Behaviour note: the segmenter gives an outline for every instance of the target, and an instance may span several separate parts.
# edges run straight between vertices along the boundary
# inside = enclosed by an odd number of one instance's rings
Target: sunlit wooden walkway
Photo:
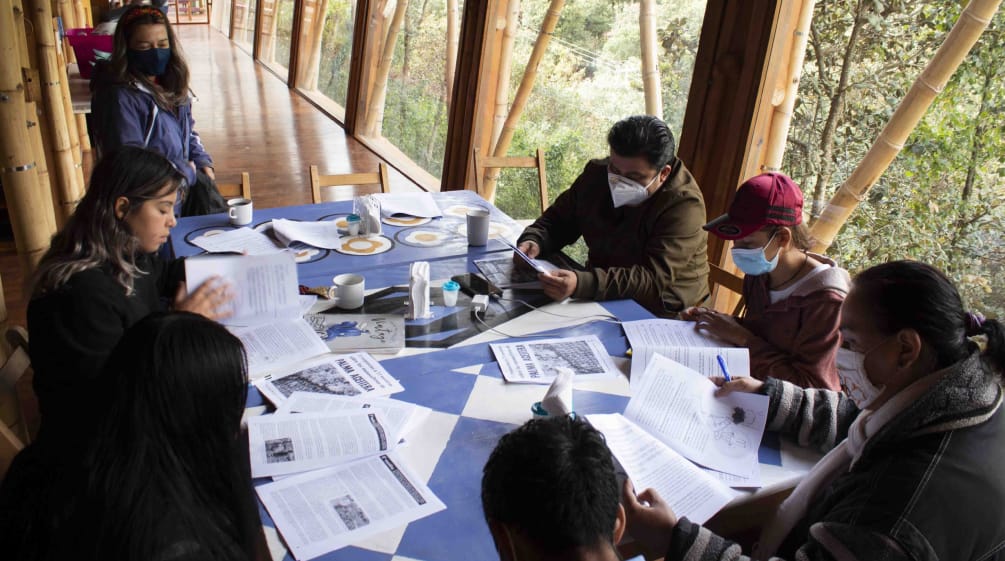
[[[285,83],[218,32],[207,25],[186,25],[176,27],[192,72],[191,87],[199,99],[194,105],[196,127],[215,162],[217,178],[221,181],[238,181],[241,172],[246,171],[251,174],[252,194],[257,208],[307,204],[311,201],[308,166],[316,163],[325,173],[341,173],[375,171],[381,159],[354,139],[347,137],[341,126],[299,95],[286,87]],[[13,251],[0,254],[0,272],[11,324],[25,325],[24,277]],[[391,191],[416,189],[416,185],[392,168]]]

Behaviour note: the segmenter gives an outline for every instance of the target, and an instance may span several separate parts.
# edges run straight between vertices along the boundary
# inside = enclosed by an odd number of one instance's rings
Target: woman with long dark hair
[[[721,395],[734,390],[766,394],[770,401],[768,428],[798,440],[799,444],[828,452],[804,478],[768,522],[752,555],[755,559],[852,560],[863,559],[918,560],[998,560],[1005,556],[1005,414],[1002,410],[1005,363],[1005,325],[964,308],[954,284],[935,268],[916,262],[898,261],[872,267],[857,276],[841,311],[842,346],[838,353],[838,371],[845,393],[801,388],[772,378],[763,382],[750,378],[719,382]],[[651,556],[668,559],[745,559],[738,546],[687,520],[679,520],[652,489],[635,496],[627,485],[624,494],[628,531]]]
[[[137,147],[126,146],[104,155],[94,168],[88,190],[63,228],[54,236],[51,246],[38,265],[27,315],[34,384],[42,415],[39,441],[52,437],[69,445],[78,440],[74,433],[86,427],[80,420],[92,410],[86,398],[109,353],[127,328],[152,312],[172,308],[200,313],[214,319],[224,315],[229,301],[228,287],[211,280],[187,297],[181,262],[166,262],[156,255],[176,222],[173,209],[183,178],[169,161],[157,153]]]
[[[106,368],[94,383],[101,396],[96,403],[95,436],[85,444],[80,460],[61,471],[61,477],[19,506],[23,516],[0,529],[4,551],[15,559],[41,559],[246,560],[253,559],[261,538],[260,522],[253,494],[241,426],[248,382],[243,344],[222,326],[199,315],[187,313],[157,313],[142,320],[127,331],[111,355]]]
[[[186,195],[181,215],[189,215],[223,211],[223,201],[215,185],[213,162],[194,127],[189,86],[189,71],[176,36],[168,20],[160,9],[150,6],[133,6],[122,15],[116,27],[113,52],[109,63],[97,66],[92,84],[92,128],[99,154],[126,145],[141,146],[159,152],[172,161],[185,178],[183,191]]]

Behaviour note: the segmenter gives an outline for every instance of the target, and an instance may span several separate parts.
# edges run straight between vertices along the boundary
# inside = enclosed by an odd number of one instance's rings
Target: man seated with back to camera
[[[563,269],[539,275],[546,294],[555,300],[574,298],[604,300],[633,298],[659,317],[675,317],[683,310],[698,303],[708,292],[707,236],[703,228],[706,212],[702,194],[694,178],[675,154],[675,140],[665,122],[653,116],[631,116],[616,123],[608,134],[609,158],[589,162],[580,176],[519,238],[518,247],[532,258],[556,253],[582,236],[589,250],[585,269],[575,271]]]
[[[532,561],[536,560],[571,561],[581,560],[618,561],[622,558],[615,545],[621,539],[625,525],[625,511],[619,503],[620,493],[611,454],[602,435],[585,421],[568,416],[532,420],[501,438],[484,467],[482,486],[483,511],[501,561]]]

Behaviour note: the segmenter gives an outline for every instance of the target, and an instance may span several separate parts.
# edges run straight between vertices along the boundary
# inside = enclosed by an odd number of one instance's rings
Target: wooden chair
[[[386,193],[390,192],[389,183],[389,172],[386,163],[379,163],[377,172],[363,173],[355,173],[328,175],[321,175],[316,165],[310,165],[310,174],[313,202],[317,204],[325,201],[322,197],[322,188],[329,187],[337,187],[329,191],[331,197],[327,201],[338,201],[349,200],[356,196],[377,193]]]
[[[242,171],[240,183],[216,183],[221,194],[225,199],[240,198],[251,199],[250,173]]]
[[[27,352],[27,332],[22,327],[12,327],[7,330],[6,336],[11,349],[11,354],[0,369],[0,480],[4,477],[13,459],[25,446],[30,440],[30,434],[18,395],[17,383],[30,368],[30,359]]]
[[[743,311],[745,307],[745,303],[742,296],[743,284],[743,278],[728,271],[714,264],[709,264],[710,269],[708,283],[713,299],[715,298],[717,289],[724,288],[741,296],[731,314],[738,317]]]
[[[477,192],[485,198],[490,199],[484,192],[483,186],[485,169],[514,168],[536,168],[539,182],[539,200],[542,214],[549,205],[545,157],[542,149],[538,148],[535,156],[515,157],[504,157],[482,156],[477,147],[473,151]]]

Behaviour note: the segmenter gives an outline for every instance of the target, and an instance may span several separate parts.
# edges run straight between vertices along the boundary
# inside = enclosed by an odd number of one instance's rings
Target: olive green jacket
[[[558,251],[583,236],[589,250],[586,270],[577,271],[577,287],[572,297],[599,300],[632,298],[659,317],[674,317],[685,308],[696,304],[708,294],[707,234],[702,227],[706,220],[704,200],[695,179],[681,162],[675,159],[669,176],[656,192],[640,205],[614,208],[608,184],[606,160],[591,161],[570,188],[561,194],[546,212],[524,231],[519,241],[534,241],[541,247],[542,257]]]

